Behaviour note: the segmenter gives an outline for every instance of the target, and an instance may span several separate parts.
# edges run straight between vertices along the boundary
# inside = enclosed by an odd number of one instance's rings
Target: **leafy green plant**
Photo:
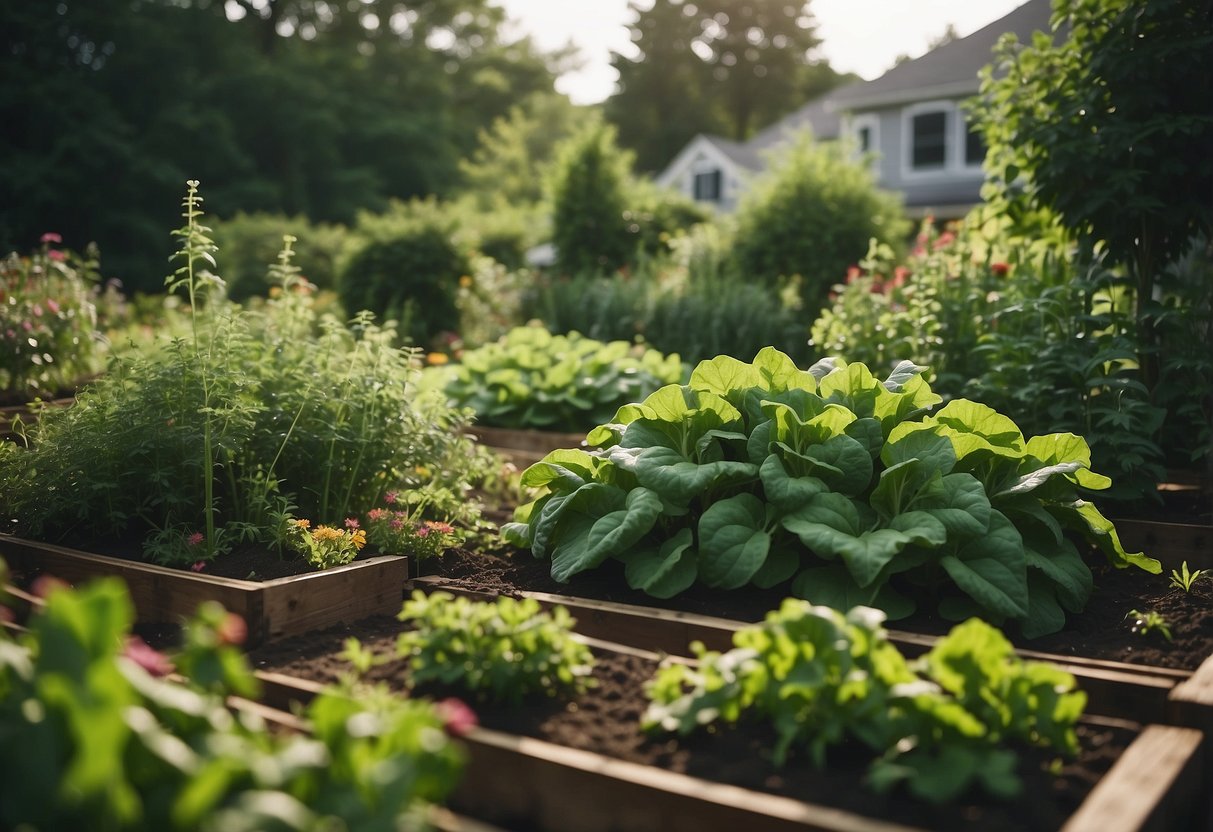
[[[0,826],[7,828],[99,828],[121,830],[321,829],[338,823],[365,830],[396,830],[427,803],[442,800],[458,779],[463,754],[444,735],[444,720],[437,707],[419,700],[402,700],[374,690],[327,689],[304,712],[312,736],[272,734],[259,716],[231,713],[224,701],[229,694],[251,695],[257,682],[236,645],[243,637],[243,622],[214,604],[185,623],[185,645],[178,656],[165,657],[129,634],[134,612],[123,583],[109,578],[78,590],[56,588],[48,592],[44,611],[31,617],[28,633],[14,640],[0,630],[0,785]],[[175,669],[188,675],[186,682],[160,678]]]
[[[344,226],[324,223],[313,223],[305,216],[289,216],[259,212],[251,213],[240,212],[230,218],[213,222],[212,236],[219,250],[224,253],[224,273],[230,299],[240,302],[255,296],[265,296],[279,284],[267,273],[266,264],[274,261],[282,238],[286,235],[296,238],[295,261],[308,281],[321,289],[336,289],[338,274],[350,240],[348,231]]]
[[[566,140],[557,148],[550,186],[553,218],[552,241],[556,248],[559,268],[565,274],[594,274],[609,273],[627,263],[634,249],[624,214],[626,207],[625,190],[630,173],[631,159],[615,145],[615,129],[596,119]]]
[[[43,234],[41,248],[24,257],[14,252],[0,260],[0,393],[6,398],[48,397],[103,369],[109,345],[100,333],[122,315],[122,299],[112,283],[102,284],[99,274],[96,248],[90,246],[82,255],[59,247],[59,234]]]
[[[1186,560],[1181,564],[1181,570],[1172,569],[1170,581],[1171,586],[1182,590],[1187,593],[1190,593],[1194,584],[1201,579],[1209,576],[1209,570],[1205,569],[1190,571]]]
[[[415,590],[411,599],[405,602],[399,617],[414,628],[399,634],[398,653],[410,661],[410,683],[415,686],[430,683],[457,686],[486,699],[515,702],[530,694],[556,696],[566,692],[581,692],[590,684],[593,658],[589,648],[575,638],[571,630],[574,622],[565,608],[558,606],[545,613],[534,599],[515,599],[505,595],[494,602],[480,602],[442,592],[427,594]]]
[[[420,560],[437,556],[462,542],[463,534],[448,522],[422,518],[421,514],[426,508],[424,502],[412,503],[406,497],[398,499],[393,491],[384,496],[388,507],[376,507],[366,513],[367,539],[382,552],[409,555]]]
[[[698,581],[712,588],[771,587],[790,580],[796,596],[843,609],[859,604],[879,606],[895,618],[910,614],[924,599],[955,621],[978,612],[996,621],[1016,621],[1029,637],[1056,631],[1064,625],[1065,611],[1081,611],[1091,591],[1092,575],[1066,530],[1097,546],[1118,569],[1133,565],[1157,574],[1159,562],[1123,550],[1113,526],[1081,493],[1108,487],[1108,479],[1091,471],[1087,443],[1073,434],[1048,434],[1025,440],[1012,420],[983,405],[958,398],[928,417],[926,411],[940,402],[913,364],[904,361],[882,383],[864,365],[825,360],[803,372],[783,353],[767,348],[749,364],[724,356],[700,363],[685,386],[665,386],[640,403],[627,405],[586,437],[591,450],[557,450],[523,472],[522,485],[543,490],[502,529],[507,540],[551,561],[551,575],[561,583],[612,558],[623,562],[629,585],[660,598],[672,597]]]
[[[429,385],[440,386],[455,405],[473,409],[480,424],[503,427],[575,431],[608,418],[622,404],[647,395],[662,385],[680,380],[683,365],[677,355],[665,355],[620,341],[604,343],[571,332],[568,336],[552,335],[540,326],[514,328],[496,342],[464,352],[459,363],[425,370]]]
[[[824,766],[828,749],[849,740],[859,741],[879,757],[870,769],[869,785],[882,792],[903,781],[914,796],[933,802],[949,802],[976,786],[1003,799],[1020,793],[1015,753],[1005,745],[1014,742],[1053,748],[1070,756],[1078,750],[1075,725],[1087,702],[1071,675],[1050,664],[1020,661],[1003,635],[977,618],[958,625],[919,660],[909,663],[888,640],[881,611],[858,606],[846,613],[790,598],[761,623],[736,632],[732,651],[722,654],[695,644],[699,665],[665,664],[647,688],[651,703],[643,718],[645,727],[686,734],[717,721],[732,723],[752,719],[769,723],[777,735],[772,762],[781,766],[791,750],[805,748],[817,766]]]
[[[748,189],[737,210],[737,226],[733,254],[738,273],[753,281],[774,285],[778,279],[799,275],[801,297],[806,314],[813,318],[825,303],[827,293],[835,278],[864,256],[871,238],[896,246],[909,230],[897,195],[878,190],[868,164],[847,158],[847,150],[836,143],[815,143],[808,136],[787,147],[768,171]]]
[[[1145,612],[1134,609],[1125,615],[1125,620],[1132,620],[1130,627],[1131,631],[1142,636],[1146,636],[1155,632],[1161,635],[1169,642],[1173,641],[1173,634],[1165,617],[1159,612],[1151,610]]]
[[[285,521],[282,531],[285,545],[302,556],[316,568],[325,569],[350,563],[367,542],[367,532],[359,528],[356,519],[346,519],[346,528],[340,529],[322,524],[311,530],[308,519],[291,519]]]
[[[289,240],[273,270],[284,290],[255,312],[232,308],[217,293],[204,303],[201,294],[220,290],[218,279],[202,274],[211,254],[202,229],[194,228],[185,272],[174,279],[190,292],[191,327],[182,337],[120,356],[73,407],[46,414],[29,435],[29,446],[0,446],[0,504],[19,532],[44,537],[133,533],[147,536],[149,553],[168,563],[187,566],[214,557],[238,540],[272,541],[285,514],[334,525],[374,507],[386,491],[433,483],[465,498],[460,511],[474,515],[474,502],[465,499],[484,457],[462,433],[467,416],[447,406],[441,396],[419,393],[417,355],[395,347],[395,332],[360,314],[349,324],[319,311],[292,263]],[[189,540],[202,533],[202,550]]]

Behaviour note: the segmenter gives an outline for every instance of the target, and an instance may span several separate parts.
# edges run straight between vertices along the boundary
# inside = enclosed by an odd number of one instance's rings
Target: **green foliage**
[[[460,279],[472,269],[467,255],[452,239],[453,229],[434,213],[422,211],[418,214],[417,221],[386,238],[370,240],[351,257],[342,274],[340,285],[341,299],[348,310],[368,310],[377,316],[397,320],[402,334],[414,345],[428,345],[439,333],[456,331],[459,326],[459,313],[455,302]]]
[[[253,694],[257,685],[250,669],[231,641],[242,634],[243,622],[212,605],[185,624],[186,645],[174,664],[190,678],[184,684],[154,677],[171,671],[174,663],[129,634],[134,612],[122,581],[106,579],[79,590],[55,589],[47,597],[45,610],[29,621],[30,632],[14,640],[0,632],[0,795],[0,826],[7,828],[143,830],[326,829],[335,824],[387,832],[450,792],[461,769],[461,753],[443,736],[443,721],[431,704],[332,689],[320,694],[303,715],[313,729],[310,737],[271,733],[259,716],[228,711],[225,696]]]
[[[649,686],[651,703],[643,719],[646,727],[686,734],[719,720],[729,723],[754,719],[770,723],[778,738],[771,757],[781,766],[791,750],[805,748],[818,766],[824,766],[829,747],[856,740],[878,755],[871,768],[869,786],[881,792],[903,782],[915,797],[937,803],[951,802],[976,786],[1004,800],[1021,793],[1010,742],[1030,743],[1072,755],[1077,751],[1076,723],[1087,701],[1071,675],[1049,664],[1021,661],[999,631],[975,618],[958,625],[917,662],[908,662],[888,640],[880,611],[858,606],[847,613],[789,598],[761,624],[744,628],[734,635],[734,649],[723,654],[695,645],[700,665],[665,664]]]
[[[729,237],[715,224],[702,224],[670,239],[671,254],[641,261],[631,275],[615,277],[538,278],[523,301],[525,316],[541,319],[551,331],[563,333],[578,331],[600,340],[639,340],[660,351],[677,354],[692,363],[717,355],[749,356],[771,344],[801,360],[809,359],[795,286],[769,287],[746,282],[733,273],[727,260]]]
[[[515,328],[496,342],[463,353],[459,364],[427,368],[423,384],[442,389],[455,406],[472,408],[480,424],[513,428],[533,428],[557,431],[577,431],[608,419],[620,405],[647,396],[661,386],[681,380],[683,367],[678,355],[665,355],[620,341],[606,343],[583,337],[574,331],[567,336],[550,334],[545,328],[531,326]]]
[[[19,531],[37,536],[96,535],[125,531],[186,539],[205,530],[203,552],[187,545],[155,547],[184,565],[215,556],[238,538],[272,540],[285,513],[336,524],[377,504],[386,490],[432,482],[464,494],[480,463],[473,443],[460,435],[466,416],[449,409],[440,398],[417,393],[418,366],[413,353],[395,348],[395,331],[376,326],[369,315],[360,316],[348,327],[332,316],[318,314],[289,266],[289,249],[279,267],[287,285],[257,312],[234,310],[215,295],[204,307],[198,292],[218,279],[186,280],[194,290],[193,331],[147,351],[123,354],[70,408],[46,413],[31,433],[28,447],[7,444],[0,449],[0,503]],[[209,255],[196,235],[189,243],[197,265]]]
[[[224,255],[224,272],[230,299],[239,302],[254,296],[266,296],[276,284],[266,268],[275,262],[283,237],[289,235],[295,238],[294,263],[309,282],[321,289],[334,289],[337,284],[337,276],[348,241],[348,233],[343,225],[324,223],[312,223],[303,215],[291,217],[261,212],[249,213],[240,212],[229,219],[214,222],[212,233],[216,245]]]
[[[538,601],[504,596],[493,602],[480,602],[442,592],[426,594],[416,590],[398,617],[415,628],[399,634],[398,653],[410,660],[410,683],[415,686],[431,683],[454,685],[480,697],[497,701],[516,702],[531,694],[557,696],[567,692],[583,692],[589,684],[594,659],[588,647],[572,637],[573,620],[564,607],[556,606],[549,612],[541,611]]]
[[[1169,625],[1164,616],[1159,612],[1152,610],[1144,612],[1134,609],[1125,615],[1125,620],[1133,619],[1130,628],[1132,632],[1142,636],[1146,636],[1156,632],[1169,642],[1173,641],[1173,635]]]
[[[357,521],[348,521],[344,530],[321,524],[314,529],[310,529],[310,521],[303,519],[285,520],[281,528],[282,542],[290,549],[300,555],[317,569],[326,569],[352,562],[367,541],[367,532],[357,527]]]
[[[897,195],[877,190],[871,170],[865,163],[848,158],[846,149],[836,143],[817,144],[807,135],[783,150],[763,175],[748,189],[739,207],[733,255],[738,272],[748,280],[773,284],[781,277],[799,276],[805,315],[815,318],[834,279],[863,257],[871,239],[897,246],[909,230]]]
[[[95,247],[89,247],[83,255],[57,247],[59,234],[43,234],[41,247],[26,257],[14,252],[0,260],[0,392],[6,396],[53,396],[59,389],[68,388],[103,368],[108,345],[100,333],[122,316],[122,301],[112,283],[101,284]]]
[[[1055,210],[1069,228],[1093,241],[1103,240],[1113,262],[1130,264],[1138,282],[1139,301],[1146,302],[1162,266],[1180,256],[1195,233],[1213,231],[1213,206],[1208,197],[1213,184],[1213,160],[1204,150],[1213,140],[1213,108],[1204,86],[1213,69],[1213,11],[1205,4],[1182,0],[1161,0],[1144,5],[1126,0],[1055,0],[1053,16],[1054,36],[1037,33],[1031,43],[1021,45],[1009,35],[996,48],[994,62],[983,71],[981,94],[974,104],[975,117],[988,145],[987,170],[1004,193],[1023,188],[1032,201]]]
[[[1029,637],[1056,631],[1087,602],[1093,579],[1082,557],[1063,530],[1073,531],[1102,550],[1111,564],[1160,572],[1159,562],[1123,550],[1113,527],[1080,493],[1107,488],[1111,481],[1091,471],[1086,441],[1063,432],[1025,439],[1012,420],[983,405],[958,398],[929,416],[923,414],[940,401],[910,362],[901,362],[882,383],[863,365],[829,359],[800,371],[787,356],[767,347],[749,364],[724,356],[700,363],[685,386],[669,385],[638,404],[628,404],[586,438],[591,450],[556,450],[523,473],[522,485],[543,490],[502,529],[507,540],[551,561],[552,578],[563,582],[612,558],[622,561],[629,584],[659,598],[672,597],[698,581],[712,588],[769,587],[791,580],[794,595],[842,609],[859,604],[879,606],[895,618],[908,615],[925,599],[952,620],[978,612],[995,621],[1015,621]]]
[[[1171,586],[1182,590],[1186,593],[1190,593],[1195,582],[1201,579],[1209,576],[1209,570],[1205,569],[1198,569],[1194,571],[1190,571],[1186,560],[1182,564],[1182,570],[1172,570],[1170,582]]]
[[[556,247],[559,267],[566,274],[610,272],[625,264],[633,252],[626,218],[626,188],[630,172],[630,159],[615,146],[615,130],[595,120],[560,145],[551,181],[551,199],[553,215],[552,241]]]
[[[212,206],[225,218],[241,211],[308,217],[313,223],[350,223],[359,209],[381,210],[390,198],[452,193],[459,184],[459,161],[475,149],[478,133],[530,96],[552,88],[560,56],[542,54],[532,41],[505,35],[503,10],[483,0],[452,0],[403,8],[393,0],[370,0],[357,6],[287,2],[240,4],[245,14],[232,21],[225,3],[97,1],[83,4],[6,4],[0,15],[6,46],[0,53],[0,74],[7,80],[0,101],[7,122],[20,117],[25,128],[0,135],[0,193],[0,252],[15,249],[49,228],[72,240],[95,240],[106,254],[107,274],[120,277],[129,290],[155,291],[170,249],[161,232],[171,217],[168,200],[191,175],[207,183]],[[399,12],[409,15],[406,32],[390,19]]]

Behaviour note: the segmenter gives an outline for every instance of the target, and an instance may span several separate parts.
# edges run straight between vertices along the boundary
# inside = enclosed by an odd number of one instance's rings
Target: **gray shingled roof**
[[[873,81],[849,86],[831,93],[830,98],[838,108],[844,110],[896,102],[908,97],[920,98],[938,88],[943,95],[977,91],[979,70],[991,61],[993,47],[1004,33],[1013,31],[1021,42],[1029,41],[1034,31],[1050,32],[1051,0],[1029,0],[1009,14],[965,37],[939,47],[916,59],[902,63]]]
[[[839,110],[830,103],[839,90],[834,91],[811,101],[774,124],[758,133],[746,143],[748,148],[757,154],[767,150],[785,141],[789,133],[806,128],[810,129],[815,139],[822,140],[837,139],[840,133],[841,123]],[[863,86],[861,82],[850,86]]]
[[[763,161],[757,153],[749,147],[749,143],[738,142],[713,134],[699,134],[737,165],[750,170],[761,170],[764,166]]]

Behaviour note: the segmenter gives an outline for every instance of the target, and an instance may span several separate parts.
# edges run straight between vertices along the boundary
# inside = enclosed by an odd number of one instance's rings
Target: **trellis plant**
[[[869,785],[882,792],[903,781],[914,796],[933,802],[948,802],[976,785],[995,796],[1012,797],[1020,791],[1015,752],[1004,746],[1012,741],[1052,748],[1071,756],[1077,749],[1076,723],[1087,702],[1071,674],[1046,663],[1020,661],[1003,634],[976,618],[957,626],[920,660],[910,663],[888,640],[881,611],[859,606],[846,613],[788,598],[779,610],[769,613],[763,623],[742,629],[734,635],[734,649],[722,654],[695,644],[699,665],[666,664],[647,688],[651,703],[643,718],[644,727],[687,734],[715,721],[768,720],[778,737],[771,756],[781,766],[790,752],[804,750],[818,767],[825,764],[828,749],[851,738],[868,747],[877,757],[869,772]]]
[[[663,387],[641,403],[622,406],[613,420],[588,434],[589,450],[557,450],[524,472],[521,483],[544,491],[502,529],[507,540],[551,561],[551,576],[563,582],[612,558],[624,562],[629,585],[661,598],[673,597],[698,581],[715,588],[770,587],[791,580],[794,595],[834,607],[878,606],[896,618],[909,614],[928,597],[953,621],[978,613],[996,622],[1017,621],[1029,637],[1061,629],[1066,611],[1081,611],[1093,586],[1091,572],[1066,532],[1073,531],[1101,549],[1113,565],[1160,572],[1158,561],[1124,551],[1112,524],[1080,493],[1107,487],[1110,480],[1091,471],[1088,446],[1074,434],[1050,434],[1026,440],[1012,421],[980,403],[959,399],[926,416],[940,401],[919,373],[925,369],[904,361],[882,382],[864,366],[826,358],[805,372],[779,351],[767,348],[749,364],[724,355],[699,364],[687,385]]]

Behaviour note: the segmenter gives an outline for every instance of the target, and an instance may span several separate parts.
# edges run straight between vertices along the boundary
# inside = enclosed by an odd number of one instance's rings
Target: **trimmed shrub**
[[[279,214],[242,212],[229,219],[214,221],[212,236],[224,255],[224,274],[229,298],[239,303],[253,296],[266,296],[273,283],[269,274],[269,265],[275,262],[285,235],[295,236],[294,263],[309,282],[322,289],[335,289],[342,258],[349,244],[349,232],[344,226],[321,223],[312,224],[305,216],[291,217]]]
[[[626,208],[625,190],[629,176],[630,160],[615,144],[615,129],[596,121],[561,146],[552,182],[553,224],[553,240],[558,252],[558,266],[566,274],[611,272],[626,263],[634,247],[624,215]]]

